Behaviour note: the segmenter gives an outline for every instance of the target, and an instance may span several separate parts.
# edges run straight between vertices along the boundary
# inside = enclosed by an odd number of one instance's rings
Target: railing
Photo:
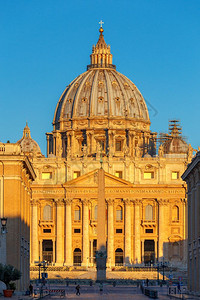
[[[92,68],[109,68],[116,69],[116,65],[110,64],[92,64],[87,66],[87,70],[91,69]]]

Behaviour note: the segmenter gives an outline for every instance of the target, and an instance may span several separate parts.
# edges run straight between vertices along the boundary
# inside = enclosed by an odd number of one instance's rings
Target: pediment
[[[64,184],[64,186],[83,187],[87,187],[89,186],[94,187],[98,187],[98,169],[83,175],[75,179],[69,181]],[[131,183],[127,181],[105,172],[105,187],[125,187],[132,186],[132,184]]]

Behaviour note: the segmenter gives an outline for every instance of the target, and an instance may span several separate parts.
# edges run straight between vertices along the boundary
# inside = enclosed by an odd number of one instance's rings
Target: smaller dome
[[[23,152],[26,154],[28,154],[32,153],[36,155],[41,155],[41,151],[39,146],[36,141],[31,138],[30,129],[28,126],[27,122],[26,125],[23,131],[23,136],[18,142],[17,140],[17,144],[20,144]]]
[[[184,154],[188,152],[188,145],[184,140],[182,134],[182,128],[180,125],[178,120],[170,120],[169,123],[169,134],[165,134],[166,140],[163,144],[164,152],[166,154],[172,154],[170,153],[177,154]]]

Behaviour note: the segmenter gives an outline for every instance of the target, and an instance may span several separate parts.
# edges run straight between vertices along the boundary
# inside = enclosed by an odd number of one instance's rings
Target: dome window
[[[99,98],[98,96],[98,101],[101,102],[103,102],[104,99],[101,95]]]
[[[72,99],[68,99],[67,102],[70,103],[72,102]]]
[[[87,98],[83,97],[85,98],[82,98],[82,102],[87,102]]]
[[[119,97],[115,97],[115,101],[118,102],[120,101],[120,98]]]
[[[102,80],[101,82],[100,80],[98,84],[99,88],[102,88],[104,84],[103,84]]]
[[[124,88],[127,89],[129,88],[129,85],[126,81],[124,84]]]

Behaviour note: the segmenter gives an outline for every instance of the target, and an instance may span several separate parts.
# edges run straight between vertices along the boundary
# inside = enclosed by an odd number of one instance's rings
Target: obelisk
[[[106,226],[106,212],[105,191],[105,173],[102,167],[98,172],[98,203],[97,224],[97,248],[96,259],[97,275],[97,279],[98,281],[102,281],[106,280],[106,262],[107,258],[106,243],[106,234],[105,230]]]

